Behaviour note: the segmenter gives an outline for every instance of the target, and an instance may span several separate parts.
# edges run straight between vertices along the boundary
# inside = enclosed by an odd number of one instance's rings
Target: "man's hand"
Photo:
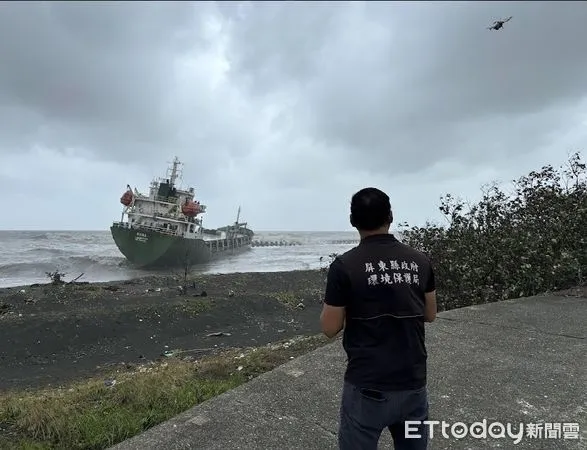
[[[425,322],[432,322],[436,319],[437,310],[436,291],[434,291],[425,293],[425,309],[424,316]]]
[[[324,303],[322,312],[320,318],[321,325],[323,333],[329,338],[333,338],[344,328],[345,320],[345,307],[337,307],[329,305]]]

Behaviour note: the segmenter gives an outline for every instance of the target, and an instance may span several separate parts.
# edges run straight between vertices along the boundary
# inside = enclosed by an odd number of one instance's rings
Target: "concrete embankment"
[[[573,296],[545,295],[470,307],[440,313],[437,321],[427,326],[431,418],[452,425],[458,422],[471,423],[485,420],[511,426],[511,432],[518,432],[521,423],[525,428],[520,443],[505,430],[503,438],[474,439],[469,436],[462,439],[442,436],[442,430],[437,426],[429,449],[497,448],[570,449],[587,448],[587,299],[584,292]],[[340,342],[335,342],[298,358],[235,389],[202,404],[113,448],[120,450],[135,449],[335,449],[341,385],[345,364],[345,357]],[[389,433],[383,432],[380,448],[392,448]],[[541,437],[527,436],[534,429]]]

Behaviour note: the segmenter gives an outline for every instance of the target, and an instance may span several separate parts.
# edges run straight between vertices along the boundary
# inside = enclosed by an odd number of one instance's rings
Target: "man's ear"
[[[350,221],[350,224],[354,227],[355,227],[355,223],[354,221],[353,216],[351,213],[349,217]]]
[[[390,210],[389,219],[390,226],[393,222],[393,214]]]

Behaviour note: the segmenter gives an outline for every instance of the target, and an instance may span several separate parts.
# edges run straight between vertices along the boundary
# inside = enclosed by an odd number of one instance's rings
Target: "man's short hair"
[[[359,230],[372,231],[377,229],[387,224],[391,224],[392,219],[392,215],[389,196],[377,188],[369,187],[359,191],[352,196],[351,203],[351,225]]]

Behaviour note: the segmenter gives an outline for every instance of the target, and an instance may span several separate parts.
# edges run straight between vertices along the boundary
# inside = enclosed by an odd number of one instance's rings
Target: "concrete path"
[[[441,312],[435,322],[427,326],[431,420],[448,422],[447,438],[443,437],[440,425],[436,425],[429,449],[480,449],[485,448],[572,449],[587,448],[587,298],[544,295]],[[296,359],[235,389],[208,401],[115,447],[119,450],[174,449],[280,449],[320,450],[337,448],[336,436],[341,384],[346,361],[340,342],[336,342]],[[505,437],[481,439],[466,438],[460,439],[450,436],[450,426],[457,422],[472,423],[484,420],[510,425],[515,434],[523,423],[523,437],[519,443],[505,429]],[[543,438],[527,437],[528,424],[544,423],[536,427]],[[563,431],[564,423],[579,423],[578,439],[572,439],[572,426]],[[379,448],[393,448],[390,437],[384,431]],[[544,438],[548,435],[560,434],[560,438]],[[549,427],[553,422],[552,431],[542,431]]]

